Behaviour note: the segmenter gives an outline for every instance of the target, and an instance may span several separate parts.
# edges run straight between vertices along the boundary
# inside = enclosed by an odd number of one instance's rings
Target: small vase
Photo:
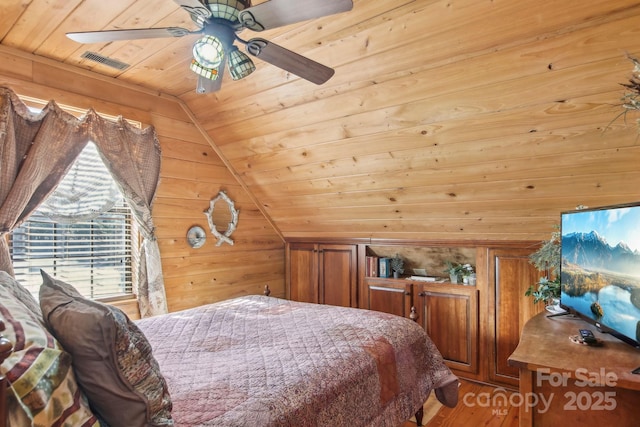
[[[397,279],[400,276],[398,271],[394,271],[393,273],[393,277]]]
[[[450,274],[450,282],[453,284],[457,284],[458,282],[458,278],[456,274]]]

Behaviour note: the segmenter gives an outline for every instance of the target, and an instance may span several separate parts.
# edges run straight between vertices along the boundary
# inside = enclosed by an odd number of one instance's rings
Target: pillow
[[[40,318],[42,317],[41,309],[38,303],[31,293],[25,288],[21,284],[5,271],[0,271],[0,286],[5,287],[10,292],[30,310]]]
[[[42,318],[27,307],[22,299],[18,300],[13,292],[20,283],[14,282],[11,286],[3,286],[8,282],[7,277],[2,277],[3,284],[0,288],[0,316],[4,321],[6,329],[2,334],[14,344],[14,350],[0,367],[0,372],[8,378],[10,386],[7,390],[8,426],[100,426],[99,422],[91,411],[86,397],[76,382],[70,356],[44,327]]]
[[[64,348],[71,353],[78,382],[86,394],[94,411],[110,425],[131,427],[144,426],[173,426],[171,415],[172,405],[165,379],[160,372],[149,342],[136,325],[118,308],[84,298],[71,285],[53,278],[42,271],[43,283],[40,289],[40,303],[45,322]]]

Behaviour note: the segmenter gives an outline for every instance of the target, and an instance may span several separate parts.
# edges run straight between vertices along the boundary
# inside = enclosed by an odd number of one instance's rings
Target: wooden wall
[[[352,12],[262,35],[266,38],[336,68],[336,75],[320,88],[258,61],[258,71],[240,82],[226,81],[219,93],[202,96],[189,92],[180,95],[287,238],[357,237],[361,238],[533,240],[547,239],[559,220],[559,212],[583,205],[590,207],[640,201],[639,143],[636,115],[630,114],[626,123],[618,117],[623,88],[633,68],[625,53],[640,55],[640,3],[633,1],[572,0],[541,2],[537,0],[415,0],[355,0]]]
[[[351,12],[263,32],[260,36],[335,68],[335,77],[319,87],[256,59],[257,71],[241,81],[232,81],[227,74],[219,93],[195,95],[195,75],[188,70],[190,41],[154,39],[80,46],[64,37],[64,31],[85,30],[97,4],[75,0],[76,8],[56,0],[64,26],[43,25],[36,38],[28,36],[44,15],[33,1],[25,9],[16,3],[0,27],[6,29],[2,44],[53,58],[58,62],[34,59],[6,48],[1,49],[0,76],[19,92],[104,111],[113,111],[157,126],[166,157],[155,211],[172,310],[250,290],[234,283],[243,282],[254,292],[265,282],[274,282],[275,292],[284,294],[282,239],[390,239],[454,241],[540,241],[549,237],[564,210],[640,201],[638,114],[621,119],[620,99],[633,67],[626,54],[640,56],[640,4],[632,0],[572,0],[541,2],[537,0],[355,0]],[[183,236],[190,225],[205,222],[201,213],[220,188],[226,189],[241,209],[237,246],[216,248],[209,244],[197,251],[187,249]],[[146,4],[128,1],[112,7],[97,22],[98,27],[179,25],[189,20],[176,4],[164,2],[154,14]],[[135,52],[132,68],[112,79],[101,78],[58,63],[89,67],[76,56],[89,47],[108,54]],[[94,73],[107,72],[97,65]]]
[[[154,205],[153,212],[162,259],[163,272],[170,312],[245,294],[259,294],[267,283],[276,296],[284,296],[284,245],[281,237],[261,213],[252,199],[221,159],[192,119],[189,112],[178,99],[126,84],[4,47],[0,45],[0,84],[12,88],[17,94],[46,100],[53,99],[58,103],[85,109],[91,108],[110,115],[118,115],[152,125],[156,128],[162,151],[161,179]],[[219,190],[225,190],[240,211],[238,227],[233,236],[235,244],[216,247],[214,238],[209,232],[206,244],[200,249],[192,249],[187,244],[185,236],[189,227],[197,224],[208,230],[206,218],[203,213],[209,206],[209,200],[216,196]]]

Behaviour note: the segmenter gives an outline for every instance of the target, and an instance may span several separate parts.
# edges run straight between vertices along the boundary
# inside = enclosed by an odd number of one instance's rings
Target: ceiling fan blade
[[[244,27],[257,31],[274,28],[294,23],[317,18],[348,11],[353,8],[353,4],[352,0],[271,0],[248,8],[241,11],[238,18],[240,22]]]
[[[306,80],[319,85],[324,83],[332,77],[335,71],[328,67],[273,43],[261,38],[253,38],[247,42],[246,49],[248,53],[262,60],[294,74]]]
[[[198,75],[198,80],[196,88],[196,92],[199,94],[204,94],[219,91],[222,85],[222,82],[226,61],[223,61],[217,68],[218,72],[218,76],[216,80],[211,80],[204,77]]]
[[[113,30],[82,32],[74,32],[66,33],[67,37],[79,43],[96,43],[127,40],[153,38],[174,37],[181,37],[186,35],[201,32],[199,31],[193,32],[187,29],[178,27],[165,27],[163,28],[133,29]]]
[[[180,7],[188,12],[193,18],[197,23],[198,18],[203,19],[207,19],[211,17],[212,13],[203,3],[198,0],[174,0]]]

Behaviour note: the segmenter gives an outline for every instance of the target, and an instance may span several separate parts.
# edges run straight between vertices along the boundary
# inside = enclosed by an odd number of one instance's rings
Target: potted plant
[[[529,260],[538,270],[546,272],[546,276],[541,277],[537,283],[531,285],[524,294],[527,296],[533,296],[535,304],[542,301],[547,305],[558,305],[561,292],[559,273],[561,259],[560,246],[560,231],[553,232],[549,240],[544,242],[538,250],[530,255]]]
[[[525,294],[527,296],[533,296],[535,304],[542,301],[547,305],[556,305],[559,303],[560,293],[560,283],[558,277],[550,280],[546,277],[541,277],[539,281],[535,284],[532,284],[527,290]]]
[[[463,272],[463,265],[449,261],[446,261],[446,268],[444,272],[449,274],[450,282],[454,284],[457,284]]]
[[[390,259],[390,264],[391,268],[393,271],[394,278],[399,278],[400,275],[404,273],[404,262],[402,258],[401,259],[397,253],[394,257]]]

